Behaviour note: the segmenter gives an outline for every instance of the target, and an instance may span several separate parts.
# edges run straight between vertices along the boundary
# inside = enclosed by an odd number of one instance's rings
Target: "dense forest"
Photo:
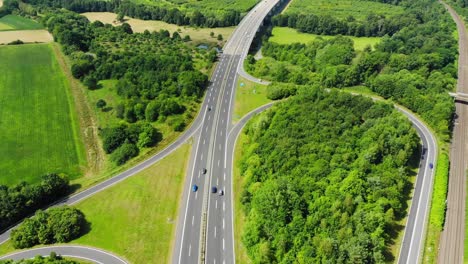
[[[70,192],[69,181],[65,178],[55,174],[50,174],[42,177],[41,183],[35,184],[29,184],[25,182],[10,187],[0,185],[0,230],[4,230],[37,210],[50,204],[56,201]]]
[[[245,129],[247,140],[241,162],[241,173],[244,185],[241,201],[246,218],[242,240],[253,263],[382,263],[396,222],[405,213],[407,195],[405,188],[411,185],[408,166],[411,159],[418,151],[419,140],[409,121],[388,104],[374,102],[370,99],[334,91],[328,92],[318,88],[304,87],[292,98],[283,102],[252,120]]]
[[[165,5],[158,6],[138,4],[128,0],[112,0],[108,1],[98,0],[24,0],[23,2],[33,5],[40,8],[65,8],[72,11],[80,13],[85,12],[113,12],[128,16],[145,20],[160,20],[171,24],[197,26],[204,27],[218,27],[235,26],[240,22],[242,15],[239,10],[225,9],[220,5],[218,10],[213,10],[183,9]]]
[[[196,48],[188,45],[183,41],[187,38],[180,36],[176,31],[171,35],[168,31],[133,33],[131,27],[125,23],[117,27],[105,25],[98,21],[91,23],[84,17],[73,12],[62,9],[47,13],[43,18],[44,23],[57,41],[62,44],[63,50],[72,60],[71,71],[74,77],[79,79],[91,90],[100,89],[100,80],[117,80],[115,87],[119,100],[113,105],[109,105],[103,100],[97,101],[97,106],[103,110],[112,107],[122,124],[112,127],[105,127],[101,129],[104,145],[104,149],[108,154],[112,153],[111,158],[118,165],[137,155],[142,148],[154,146],[161,140],[161,133],[150,124],[158,120],[163,121],[169,116],[174,115],[182,116],[172,124],[175,131],[181,131],[191,119],[190,113],[185,114],[187,107],[197,103],[203,95],[208,80],[207,76],[195,68],[195,59],[213,63],[216,58],[216,51],[211,51],[200,57]]]
[[[282,45],[266,41],[262,47],[262,53],[266,58],[257,61],[251,56],[247,59],[246,69],[254,75],[277,82],[288,82],[302,85],[307,84],[341,88],[359,85],[364,85],[385,98],[390,98],[407,107],[420,115],[438,132],[447,140],[450,134],[450,122],[454,109],[453,101],[447,93],[455,87],[457,72],[456,66],[457,50],[457,43],[453,35],[454,25],[443,6],[434,1],[414,1],[408,8],[407,13],[410,18],[411,14],[418,16],[418,23],[403,28],[391,36],[386,35],[374,49],[369,46],[362,51],[356,51],[350,38],[340,36],[327,40],[317,38],[314,42],[307,44],[298,44]],[[276,86],[271,87],[278,90]]]
[[[80,264],[79,262],[62,258],[62,257],[57,255],[56,253],[52,252],[49,257],[38,256],[33,259],[27,259],[15,261],[13,260],[0,260],[0,264]]]

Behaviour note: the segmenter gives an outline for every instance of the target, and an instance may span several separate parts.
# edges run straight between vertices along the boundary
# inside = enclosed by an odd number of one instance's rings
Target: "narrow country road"
[[[456,264],[463,263],[464,245],[465,223],[466,172],[468,161],[468,110],[467,105],[460,103],[456,103],[456,117],[453,131],[451,148],[450,153],[450,171],[447,201],[446,219],[444,229],[441,236],[438,259],[438,264]],[[457,92],[468,93],[468,42],[466,29],[462,20],[452,8],[443,2],[440,2],[446,7],[456,24],[459,38],[458,82],[457,87]]]

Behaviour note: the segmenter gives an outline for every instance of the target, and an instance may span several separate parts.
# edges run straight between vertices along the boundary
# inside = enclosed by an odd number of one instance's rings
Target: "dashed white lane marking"
[[[192,216],[192,227],[194,224],[194,216]]]
[[[215,239],[216,237],[217,231],[216,233],[217,230],[215,225],[214,230],[214,235]]]
[[[223,217],[223,231],[225,228],[225,219]]]
[[[219,178],[217,178],[216,185],[219,185]]]
[[[223,110],[223,113],[225,113],[225,107]]]
[[[225,211],[225,202],[223,202],[223,211]]]
[[[208,117],[208,120],[210,120],[211,116],[210,114]]]
[[[203,145],[205,145],[205,138],[203,141]]]
[[[226,173],[224,173],[224,180],[226,180]]]
[[[189,250],[188,255],[191,256],[191,243],[189,246]]]
[[[220,136],[224,135],[223,134],[223,131],[221,129]]]
[[[221,150],[221,144],[219,144],[219,150]]]
[[[203,154],[202,152],[200,160],[202,161],[203,159]]]
[[[223,237],[223,250],[225,250],[225,239]]]
[[[218,168],[220,164],[220,160],[218,160]]]

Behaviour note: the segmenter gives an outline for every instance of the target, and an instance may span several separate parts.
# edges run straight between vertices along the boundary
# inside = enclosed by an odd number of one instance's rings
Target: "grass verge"
[[[272,101],[266,97],[267,86],[255,83],[248,80],[240,76],[238,79],[236,91],[233,117],[232,119],[234,123],[241,119],[244,115],[253,110],[267,103]]]
[[[240,158],[242,155],[244,150],[243,147],[247,141],[247,137],[242,131],[238,139],[237,143],[235,147],[234,160],[234,174],[233,172],[234,177],[233,181],[234,181],[234,231],[235,257],[236,263],[241,264],[250,264],[251,261],[247,254],[246,249],[241,240],[241,238],[245,221],[245,215],[241,207],[241,195],[243,188],[243,178],[240,173]]]
[[[423,258],[423,263],[436,263],[440,237],[444,222],[446,205],[446,200],[448,188],[449,160],[448,154],[444,151],[438,155],[436,172],[434,182],[433,192],[430,211],[429,220],[427,227],[425,244]]]
[[[106,249],[126,258],[132,263],[165,263],[169,262],[176,227],[179,202],[183,187],[187,162],[191,148],[189,144],[185,144],[162,160],[132,177],[78,204],[77,208],[83,211],[91,225],[91,231],[79,239],[71,242]]]
[[[80,177],[86,162],[82,140],[78,134],[75,108],[69,93],[70,88],[53,52],[50,45],[36,44],[32,45],[12,46],[0,47],[0,57],[3,61],[0,65],[0,97],[0,129],[2,136],[0,143],[0,169],[2,173],[0,180],[0,184],[12,185],[21,181],[36,182],[41,175],[50,172],[65,173],[72,179]]]
[[[330,39],[337,36],[319,35],[299,32],[295,29],[287,27],[274,27],[272,31],[272,35],[269,40],[269,41],[281,44],[303,43],[306,44],[311,42],[317,38]],[[346,36],[353,40],[355,50],[360,51],[364,50],[367,45],[373,47],[381,41],[381,38],[377,37],[360,37]]]

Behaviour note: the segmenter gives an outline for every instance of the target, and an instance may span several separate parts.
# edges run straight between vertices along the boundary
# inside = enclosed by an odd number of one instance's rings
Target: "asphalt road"
[[[28,259],[33,258],[38,255],[45,256],[49,256],[51,252],[54,252],[61,256],[77,258],[94,263],[103,264],[125,264],[129,263],[117,256],[103,250],[95,248],[70,245],[65,246],[53,246],[49,247],[37,248],[29,250],[17,252],[7,255],[0,257],[0,260],[12,259],[15,260]]]
[[[243,19],[229,40],[224,49],[224,53],[219,62],[212,77],[212,84],[208,91],[207,97],[210,103],[211,110],[205,113],[201,129],[198,135],[186,181],[184,197],[180,211],[176,239],[173,254],[173,263],[234,263],[233,225],[231,191],[231,174],[227,167],[227,153],[228,133],[231,127],[231,118],[237,80],[237,73],[242,66],[243,60],[249,49],[253,39],[264,18],[280,0],[269,0],[260,2]],[[212,187],[216,187],[217,191],[223,190],[225,195],[210,192]],[[196,192],[191,191],[194,184],[199,188]],[[204,169],[208,171],[203,175]]]
[[[468,161],[467,159],[468,155],[468,109],[466,104],[460,103],[456,103],[456,118],[453,130],[450,158],[450,171],[447,201],[447,206],[445,226],[441,235],[438,258],[438,263],[443,264],[450,264],[463,263],[465,226],[465,221],[466,173]],[[468,78],[468,41],[466,29],[462,19],[458,15],[451,7],[442,2],[448,10],[457,25],[459,40],[458,79],[457,92],[464,93],[468,92],[467,82]]]
[[[421,259],[422,249],[424,247],[425,235],[429,212],[429,207],[432,195],[433,178],[435,173],[437,153],[437,141],[429,129],[415,116],[410,112],[401,107],[395,106],[399,111],[406,115],[413,124],[422,141],[422,145],[425,150],[421,162],[414,189],[413,196],[409,213],[405,227],[405,231],[404,236],[400,250],[398,261],[401,264],[405,263],[410,264],[420,263]],[[435,169],[431,169],[429,165],[431,162]]]

